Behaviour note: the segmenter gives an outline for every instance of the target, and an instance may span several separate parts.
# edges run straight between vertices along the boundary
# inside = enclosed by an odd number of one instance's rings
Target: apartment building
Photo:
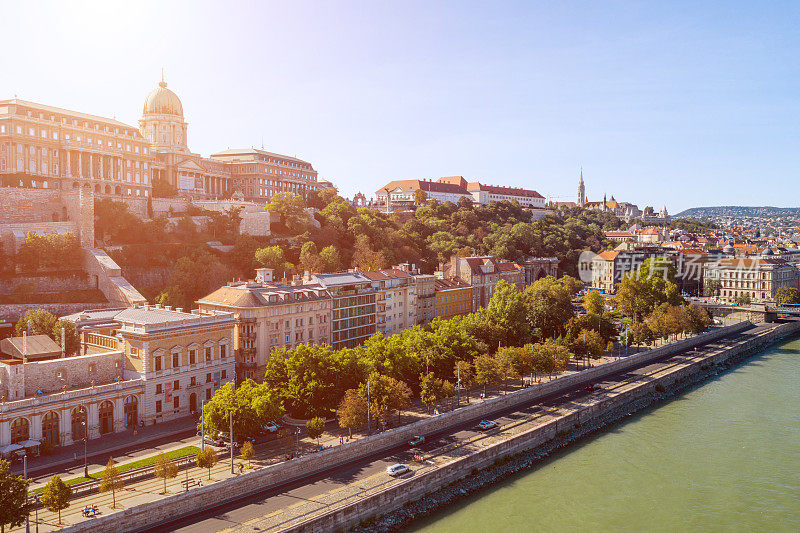
[[[308,284],[318,284],[328,291],[332,299],[331,306],[331,345],[334,349],[351,348],[360,345],[377,331],[377,291],[373,285],[373,281],[360,272],[344,272],[328,274],[313,274],[304,282]]]
[[[472,287],[458,277],[446,279],[435,279],[435,293],[434,316],[440,318],[447,319],[462,315],[466,315],[473,312],[473,306]]]
[[[321,284],[283,285],[266,281],[232,282],[197,301],[201,313],[221,311],[235,314],[236,322],[234,349],[236,354],[236,382],[240,383],[247,379],[261,380],[273,349],[280,347],[292,348],[302,343],[325,344],[331,341],[330,335],[332,300],[330,293]],[[264,275],[258,277],[263,280]]]
[[[366,271],[362,274],[371,280],[377,294],[376,322],[377,331],[387,336],[398,333],[407,328],[416,325],[416,314],[417,301],[415,280],[411,274],[398,268],[393,268],[377,271]]]

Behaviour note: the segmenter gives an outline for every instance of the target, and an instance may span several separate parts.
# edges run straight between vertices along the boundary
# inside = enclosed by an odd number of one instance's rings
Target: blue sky
[[[157,85],[163,66],[169,86],[181,97],[189,127],[189,148],[204,155],[230,147],[260,146],[309,161],[347,197],[360,190],[370,195],[388,180],[459,175],[486,183],[529,187],[555,199],[575,200],[578,171],[583,166],[589,199],[598,201],[604,193],[645,206],[666,204],[671,213],[697,205],[800,205],[793,191],[799,168],[800,6],[797,2],[324,2],[14,2],[3,0],[0,21],[6,60],[0,82],[0,98],[21,98],[137,123],[145,95]]]

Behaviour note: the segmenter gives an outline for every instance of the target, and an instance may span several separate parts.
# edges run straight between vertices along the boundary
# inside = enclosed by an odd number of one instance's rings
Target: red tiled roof
[[[382,188],[376,191],[378,194],[386,192],[386,188],[392,191],[399,188],[404,191],[415,191],[420,189],[426,192],[435,192],[457,194],[470,195],[466,188],[454,184],[435,181],[419,180],[396,180],[390,182]]]
[[[498,270],[502,272],[509,272],[523,269],[521,266],[513,262],[498,262]]]
[[[376,271],[368,271],[360,272],[367,278],[374,281],[390,279],[403,279],[413,277],[407,272],[399,269],[392,268]]]
[[[438,291],[455,289],[462,288],[469,288],[470,285],[458,277],[453,277],[445,279],[435,279],[435,290]]]
[[[486,191],[492,194],[504,195],[508,195],[537,198],[545,198],[536,191],[519,188],[508,187],[492,185],[485,185],[478,182],[472,182],[467,185],[467,191]]]
[[[596,256],[601,258],[603,258],[602,259],[611,261],[615,260],[618,254],[618,252],[614,251],[604,251],[600,253]]]

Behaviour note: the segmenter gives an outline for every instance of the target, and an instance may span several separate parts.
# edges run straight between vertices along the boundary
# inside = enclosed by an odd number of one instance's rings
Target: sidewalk
[[[87,446],[87,456],[90,469],[99,464],[105,465],[109,457],[113,457],[117,452],[123,452],[127,455],[134,455],[141,451],[150,450],[156,442],[166,439],[173,439],[178,436],[188,437],[196,434],[197,418],[189,416],[165,423],[139,428],[135,437],[131,429],[89,440]],[[64,467],[83,467],[84,461],[84,445],[82,441],[71,445],[59,447],[53,454],[29,458],[28,463],[28,477],[35,477],[50,474],[63,474]],[[13,464],[12,471],[20,476],[23,472],[22,462]]]

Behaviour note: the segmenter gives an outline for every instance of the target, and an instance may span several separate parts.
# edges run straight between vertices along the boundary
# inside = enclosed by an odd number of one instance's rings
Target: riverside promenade
[[[149,505],[127,508],[121,516],[131,528],[144,529],[146,524],[162,524],[169,520],[171,530],[184,526],[193,531],[215,531],[271,513],[285,514],[285,509],[302,498],[311,499],[333,486],[340,488],[376,474],[393,462],[413,460],[407,448],[399,445],[416,432],[431,436],[430,444],[426,443],[426,453],[432,453],[443,444],[452,445],[467,428],[474,429],[472,419],[508,411],[512,413],[524,408],[526,403],[540,403],[555,394],[573,394],[582,392],[579,383],[598,372],[619,372],[649,358],[665,357],[692,347],[722,342],[726,344],[740,342],[743,329],[760,329],[742,324],[702,335],[578,373],[461,408],[454,412],[422,420],[409,425],[307,456],[288,463],[281,463],[244,474],[236,479],[219,479],[220,490],[210,492],[212,485],[192,490],[187,494],[173,495]],[[120,523],[111,521],[115,514],[90,521],[93,529],[110,531]],[[88,531],[89,523],[73,525],[72,531]],[[190,515],[179,522],[172,522],[176,516]]]

